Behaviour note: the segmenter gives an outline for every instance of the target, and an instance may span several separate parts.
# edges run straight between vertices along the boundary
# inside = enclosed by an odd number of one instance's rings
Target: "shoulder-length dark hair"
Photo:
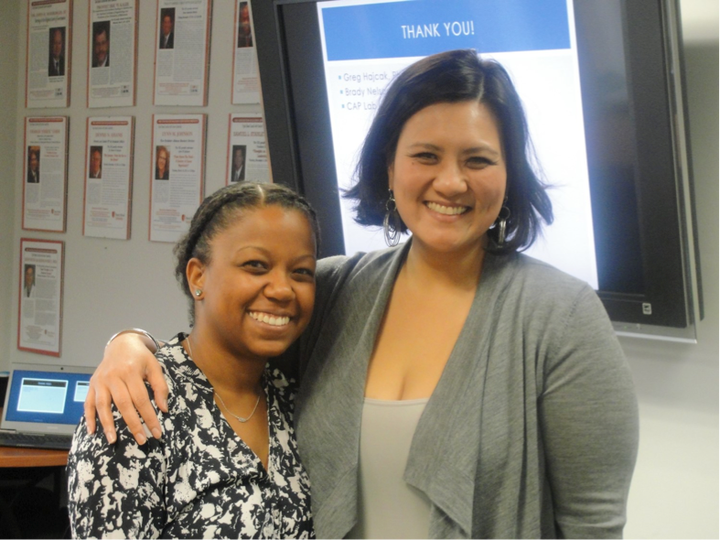
[[[540,219],[549,224],[553,221],[552,204],[545,191],[546,187],[533,169],[530,159],[533,153],[522,103],[506,70],[497,61],[480,59],[475,50],[455,50],[427,57],[413,64],[399,74],[386,91],[363,145],[356,171],[355,184],[343,196],[355,200],[355,220],[362,225],[382,226],[388,198],[388,169],[394,160],[399,137],[407,120],[419,111],[433,104],[476,101],[485,105],[494,113],[498,122],[507,168],[506,205],[510,211],[506,229],[506,241],[501,247],[497,243],[497,227],[488,231],[488,250],[500,253],[509,253],[529,247],[535,240],[541,229]],[[400,232],[408,231],[406,225],[401,223]]]

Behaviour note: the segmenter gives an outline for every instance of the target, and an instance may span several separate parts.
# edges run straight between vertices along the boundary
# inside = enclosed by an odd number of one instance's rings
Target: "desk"
[[[53,467],[64,466],[67,464],[68,450],[53,450],[22,448],[6,447],[0,447],[0,468],[41,467]]]
[[[53,467],[66,466],[68,454],[68,450],[51,450],[0,446],[0,469],[5,468],[15,468]],[[1,418],[4,410],[0,406],[0,416]]]

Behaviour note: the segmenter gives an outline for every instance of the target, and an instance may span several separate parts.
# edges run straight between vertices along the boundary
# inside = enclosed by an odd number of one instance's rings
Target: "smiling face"
[[[106,31],[102,31],[95,35],[94,42],[94,52],[96,60],[98,64],[102,64],[105,62],[109,49],[109,43],[108,36]]]
[[[432,251],[447,253],[481,249],[485,244],[485,234],[497,217],[504,199],[507,175],[499,127],[493,114],[484,104],[470,101],[455,103],[438,103],[420,110],[407,121],[400,134],[393,162],[388,169],[390,187],[393,191],[399,214],[413,235],[413,242]]]
[[[316,249],[313,231],[306,217],[300,211],[284,209],[278,206],[269,206],[256,209],[237,211],[229,226],[218,232],[210,242],[210,262],[204,266],[198,259],[190,259],[187,274],[191,290],[203,290],[201,298],[195,302],[195,325],[207,332],[225,349],[240,357],[260,359],[276,356],[285,351],[307,326],[314,306]]]

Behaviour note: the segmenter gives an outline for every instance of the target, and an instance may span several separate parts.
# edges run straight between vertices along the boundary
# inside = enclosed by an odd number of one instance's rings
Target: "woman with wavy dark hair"
[[[621,537],[628,491],[637,449],[637,406],[629,368],[601,302],[589,285],[518,252],[536,240],[542,222],[552,222],[552,207],[533,162],[527,126],[519,97],[503,67],[468,50],[443,53],[420,60],[401,73],[388,88],[369,131],[359,159],[356,182],[346,195],[355,201],[357,222],[383,227],[388,245],[397,244],[400,233],[410,231],[410,241],[379,252],[319,260],[315,316],[290,359],[302,379],[295,417],[300,454],[310,475],[316,531],[319,537],[530,537]],[[141,380],[147,377],[158,396],[165,392],[151,357],[136,335],[113,341],[94,380],[87,405],[88,417],[95,419],[95,403],[107,434],[115,431],[106,407],[111,397],[122,402],[128,425],[141,425],[130,396],[149,426],[159,427],[148,406]]]

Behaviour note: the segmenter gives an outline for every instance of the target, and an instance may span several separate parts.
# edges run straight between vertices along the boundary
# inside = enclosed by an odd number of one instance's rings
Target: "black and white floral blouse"
[[[298,458],[292,423],[293,389],[279,371],[266,368],[265,377],[270,439],[268,470],[235,433],[214,404],[212,386],[179,345],[186,335],[180,334],[159,351],[157,356],[164,368],[169,389],[168,414],[158,413],[164,432],[161,442],[151,438],[144,446],[138,446],[116,409],[114,413],[118,430],[118,442],[109,446],[102,434],[88,435],[84,419],[76,431],[68,462],[69,509],[73,537],[141,538],[160,537],[223,538],[314,538],[311,514],[309,480]]]

